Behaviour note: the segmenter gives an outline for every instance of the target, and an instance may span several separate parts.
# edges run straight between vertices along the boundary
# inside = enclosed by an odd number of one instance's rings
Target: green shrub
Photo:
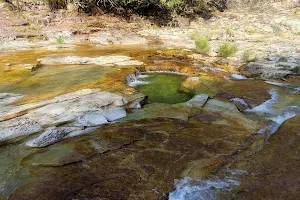
[[[196,51],[197,53],[206,54],[210,51],[210,44],[208,38],[201,35],[197,32],[193,34],[191,38],[194,40],[195,40]]]
[[[58,37],[56,40],[56,43],[60,46],[64,43],[64,39],[62,37]]]
[[[92,14],[92,8],[93,10],[96,6],[105,12],[112,13],[126,17],[130,16],[131,14],[135,14],[143,16],[151,16],[151,20],[152,20],[165,24],[169,20],[173,20],[175,16],[181,16],[193,18],[193,19],[197,16],[201,16],[205,18],[211,17],[213,12],[217,10],[224,11],[226,8],[226,1],[222,0],[158,0],[73,0],[74,4],[78,5],[78,10],[84,12],[88,14]],[[61,0],[50,0],[53,1],[63,1]]]
[[[247,50],[243,53],[242,61],[245,63],[249,62],[250,60],[250,52],[251,51]]]
[[[234,44],[229,43],[225,43],[223,44],[219,47],[218,56],[222,57],[226,57],[224,58],[232,56],[238,51],[238,47]]]

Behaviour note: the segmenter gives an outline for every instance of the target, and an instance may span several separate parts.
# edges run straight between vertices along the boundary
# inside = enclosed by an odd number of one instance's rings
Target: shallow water
[[[60,49],[56,51],[34,50],[12,52],[1,57],[0,64],[0,92],[20,93],[26,95],[26,101],[37,101],[55,97],[57,95],[85,88],[97,88],[107,91],[112,91],[123,95],[130,94],[138,91],[148,96],[150,104],[146,105],[145,109],[132,111],[126,119],[132,120],[126,128],[140,125],[133,120],[156,117],[170,118],[174,116],[180,119],[180,114],[185,115],[187,111],[182,109],[181,103],[191,99],[194,94],[207,94],[211,97],[224,101],[218,94],[226,92],[243,99],[254,107],[243,113],[248,119],[259,122],[265,120],[270,120],[275,123],[261,127],[271,131],[277,130],[284,121],[291,117],[300,113],[300,107],[299,94],[292,94],[291,89],[277,85],[272,85],[260,80],[235,80],[227,79],[228,75],[225,71],[208,72],[188,61],[170,57],[152,56],[156,49],[151,47],[121,47],[103,48],[86,44],[77,46],[73,49]],[[0,197],[6,197],[14,190],[35,177],[36,170],[44,170],[43,166],[72,162],[72,158],[80,159],[85,158],[84,154],[91,155],[99,151],[103,152],[106,144],[95,143],[92,133],[88,144],[79,142],[73,143],[73,139],[39,150],[26,147],[25,144],[32,136],[10,144],[4,144],[0,145],[1,159],[0,172],[1,176],[0,185]],[[167,71],[174,70],[192,76],[199,77],[199,83],[187,82],[187,76],[161,73],[150,73],[139,79],[150,82],[150,84],[140,85],[135,88],[129,87],[125,82],[126,74],[133,73],[135,66],[113,67],[90,65],[51,65],[43,67],[34,72],[25,69],[20,64],[36,64],[39,57],[70,55],[94,57],[106,55],[126,55],[143,62],[152,71],[158,70]],[[176,179],[183,178],[175,185],[178,189],[169,194],[171,199],[184,199],[182,195],[189,199],[196,198],[202,195],[204,199],[214,199],[218,196],[217,192],[222,192],[222,187],[229,189],[237,184],[215,179],[212,183],[210,180],[196,181],[186,179],[176,174]],[[207,128],[214,131],[216,124],[193,121],[190,126]],[[210,144],[210,137],[216,136],[214,132],[210,136],[203,139],[209,145],[214,146],[219,155],[218,148],[231,145],[230,141],[227,145]],[[154,129],[164,136],[157,136],[159,140],[165,136],[168,129],[162,125]],[[189,144],[181,144],[179,139],[175,145],[189,147]],[[5,63],[13,63],[13,66],[5,66]],[[206,151],[200,144],[199,149],[204,152]],[[212,118],[219,118],[218,114],[214,114]],[[144,164],[151,171],[150,164]],[[298,86],[299,81],[291,80]],[[189,116],[183,116],[182,119],[187,120]],[[195,109],[196,115],[201,112]],[[174,184],[172,180],[167,184]],[[201,135],[201,130],[196,133]],[[226,122],[227,118],[221,118]],[[178,129],[178,133],[184,132]],[[151,143],[147,147],[151,148]],[[219,140],[227,139],[224,137]],[[83,167],[89,168],[89,165]]]
[[[136,87],[138,91],[148,96],[149,98],[149,102],[152,103],[166,103],[170,104],[181,103],[187,101],[193,97],[193,94],[191,93],[184,92],[181,87],[182,83],[186,78],[186,77],[181,75],[171,74],[163,73],[165,74],[157,73],[149,73],[147,77],[143,78],[142,80],[149,82],[149,84],[145,84],[139,85]]]

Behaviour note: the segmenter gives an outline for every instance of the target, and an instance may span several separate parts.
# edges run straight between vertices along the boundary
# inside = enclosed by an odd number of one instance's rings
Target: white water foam
[[[277,101],[279,96],[276,89],[274,88],[272,88],[269,92],[270,96],[271,94],[271,99],[268,100],[258,106],[253,108],[254,109],[248,109],[245,111],[250,112],[255,112],[266,113],[270,113],[270,114],[274,113],[274,109],[273,111],[272,107]]]
[[[188,74],[174,71],[167,71],[163,70],[149,71],[147,69],[146,73],[162,73],[171,74],[175,74],[179,75],[188,76]]]
[[[132,87],[137,87],[135,86],[142,85],[151,84],[151,82],[147,81],[135,80],[137,81],[130,82],[128,85]]]
[[[281,83],[280,82],[272,81],[265,81],[266,83],[277,86],[287,88],[293,90],[289,93],[292,94],[296,94],[299,90],[300,92],[300,87],[294,85]]]
[[[141,74],[136,77],[139,79],[141,79],[149,77],[149,75],[147,75]]]
[[[205,180],[200,181],[194,180],[188,177],[183,178],[185,179],[179,180],[175,180],[175,186],[177,188],[173,191],[169,193],[169,200],[214,200],[218,199],[217,197],[217,193],[225,190],[230,191],[233,186],[238,186],[240,183],[237,181],[232,179],[216,180],[215,181]]]
[[[242,75],[236,74],[231,74],[230,77],[231,79],[238,80],[244,80],[248,78]]]
[[[265,127],[259,130],[258,133],[262,134],[266,134],[271,135],[278,131],[282,123],[291,118],[297,115],[296,114],[295,112],[286,112],[282,115],[279,115],[275,117],[267,118],[268,119],[274,122]]]

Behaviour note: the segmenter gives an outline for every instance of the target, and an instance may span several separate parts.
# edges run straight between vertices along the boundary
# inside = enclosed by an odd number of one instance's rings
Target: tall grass
[[[238,47],[235,44],[231,43],[225,43],[223,44],[219,47],[218,56],[222,57],[226,57],[224,58],[232,56],[238,51]]]
[[[203,36],[197,32],[195,32],[192,36],[191,38],[195,41],[196,51],[197,53],[206,54],[210,51],[211,47],[210,46],[209,39],[207,37]]]

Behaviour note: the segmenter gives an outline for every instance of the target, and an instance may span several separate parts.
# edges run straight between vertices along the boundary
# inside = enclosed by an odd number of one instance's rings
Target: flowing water
[[[50,99],[58,95],[86,88],[98,88],[105,91],[111,91],[127,97],[137,92],[148,96],[149,104],[143,109],[131,112],[128,117],[129,121],[121,122],[119,126],[138,128],[142,122],[134,120],[153,117],[158,117],[182,119],[189,120],[194,113],[199,114],[197,109],[193,111],[183,108],[183,103],[189,100],[196,94],[207,94],[212,98],[229,102],[221,96],[226,93],[243,99],[252,105],[252,108],[245,110],[242,115],[245,119],[260,122],[264,120],[269,122],[255,130],[259,134],[265,134],[268,138],[277,131],[282,123],[300,113],[300,105],[297,81],[291,80],[288,85],[249,79],[235,80],[230,79],[230,74],[223,70],[209,71],[196,65],[192,62],[167,56],[155,55],[156,47],[146,47],[142,48],[130,47],[120,47],[104,48],[85,44],[69,50],[60,49],[55,51],[31,50],[3,53],[0,58],[0,93],[16,93],[25,95],[25,97],[14,104],[22,104]],[[88,143],[70,140],[42,149],[28,148],[24,143],[40,134],[40,133],[0,144],[1,159],[0,170],[0,198],[6,198],[16,189],[33,181],[39,172],[45,170],[45,174],[49,169],[44,169],[45,166],[58,166],[62,163],[74,162],[71,158],[83,159],[96,153],[105,152],[107,143],[100,144],[95,141],[92,133],[88,138]],[[40,57],[59,56],[65,56],[74,55],[78,56],[95,57],[109,55],[124,55],[145,63],[148,71],[156,73],[143,73],[138,79],[148,84],[138,85],[134,88],[126,85],[126,75],[134,72],[135,66],[104,66],[91,64],[81,65],[70,64],[66,65],[48,65],[32,72],[25,68],[24,64],[35,65]],[[175,189],[169,193],[169,200],[218,199],[221,192],[230,193],[232,187],[239,187],[239,181],[234,177],[215,177],[211,179],[207,176],[188,178],[175,173]],[[215,131],[222,127],[226,127],[233,121],[239,119],[229,116],[220,118],[219,114],[224,110],[213,113],[203,114],[211,119],[216,119],[211,123],[192,121],[185,127],[190,129],[202,128]],[[168,135],[169,128],[162,125],[154,130],[155,135],[153,140],[161,140]],[[213,147],[213,134],[202,138],[206,143]],[[217,148],[205,156],[222,154]],[[153,170],[152,163],[141,165],[147,170]],[[172,71],[176,70],[182,74],[162,73],[157,73],[159,71]],[[180,139],[175,142],[177,148],[183,145],[188,146],[190,144],[181,144]],[[112,144],[114,150],[118,146],[118,142]],[[84,169],[89,169],[89,164],[83,165]],[[194,78],[189,80],[188,77],[199,77],[199,81]],[[126,158],[122,162],[132,159],[134,163],[134,158]],[[163,150],[164,154],[174,149]],[[148,155],[154,161],[156,156]],[[126,140],[125,136],[120,136],[121,140]],[[151,144],[147,144],[146,148],[151,148]],[[168,179],[169,185],[174,183]],[[239,129],[238,125],[232,129]],[[185,131],[177,129],[179,133]],[[5,63],[11,63],[10,67]],[[185,114],[189,113],[182,117],[177,117]],[[143,137],[150,137],[148,134]]]

